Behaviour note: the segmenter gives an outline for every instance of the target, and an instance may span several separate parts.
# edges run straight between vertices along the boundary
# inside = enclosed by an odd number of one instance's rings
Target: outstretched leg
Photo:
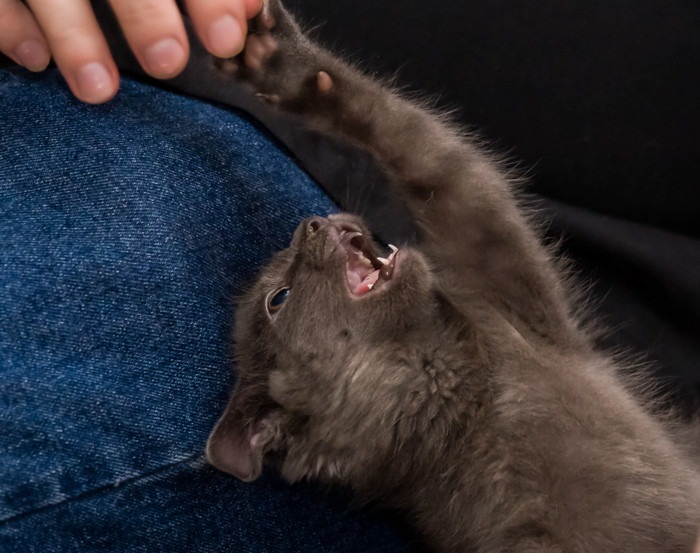
[[[223,60],[219,65],[222,70],[236,68],[236,75],[250,82],[260,97],[286,111],[302,115],[317,129],[338,135],[370,150],[387,172],[396,193],[401,197],[423,229],[426,251],[437,270],[444,274],[453,294],[493,305],[524,336],[530,339],[556,342],[560,345],[579,345],[579,340],[566,291],[555,265],[515,200],[508,174],[494,157],[438,114],[402,97],[383,84],[369,78],[311,42],[278,0],[269,0],[256,21],[241,60]]]

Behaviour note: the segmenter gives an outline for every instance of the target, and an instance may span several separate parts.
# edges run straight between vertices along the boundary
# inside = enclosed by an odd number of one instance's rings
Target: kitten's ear
[[[258,478],[261,474],[263,457],[277,433],[274,423],[269,415],[253,420],[245,420],[234,395],[230,400],[223,414],[210,434],[206,446],[206,457],[209,463],[218,469],[228,473],[243,481],[249,482]]]

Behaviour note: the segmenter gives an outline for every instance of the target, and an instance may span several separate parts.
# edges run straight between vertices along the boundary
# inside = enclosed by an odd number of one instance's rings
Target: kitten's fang
[[[389,281],[393,276],[396,261],[398,254],[398,248],[391,255],[388,263],[382,267],[379,271],[379,277],[383,280]]]

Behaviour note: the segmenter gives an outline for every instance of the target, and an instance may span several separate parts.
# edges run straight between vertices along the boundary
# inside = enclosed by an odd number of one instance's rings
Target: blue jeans
[[[233,384],[230,337],[236,297],[272,252],[286,245],[299,219],[336,210],[333,203],[255,123],[229,110],[126,80],[118,97],[106,106],[86,106],[75,101],[54,71],[39,76],[10,68],[0,71],[0,438],[0,551],[9,552],[94,551],[323,551],[406,551],[407,542],[392,516],[371,509],[353,510],[343,492],[328,493],[308,484],[289,486],[271,472],[249,485],[210,468],[203,460],[202,448]]]

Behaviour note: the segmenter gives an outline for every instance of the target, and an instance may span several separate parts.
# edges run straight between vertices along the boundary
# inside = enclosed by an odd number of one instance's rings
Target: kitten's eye
[[[268,313],[271,315],[275,313],[280,310],[283,304],[287,298],[290,292],[290,288],[286,287],[282,287],[270,293],[267,297],[266,305]]]

